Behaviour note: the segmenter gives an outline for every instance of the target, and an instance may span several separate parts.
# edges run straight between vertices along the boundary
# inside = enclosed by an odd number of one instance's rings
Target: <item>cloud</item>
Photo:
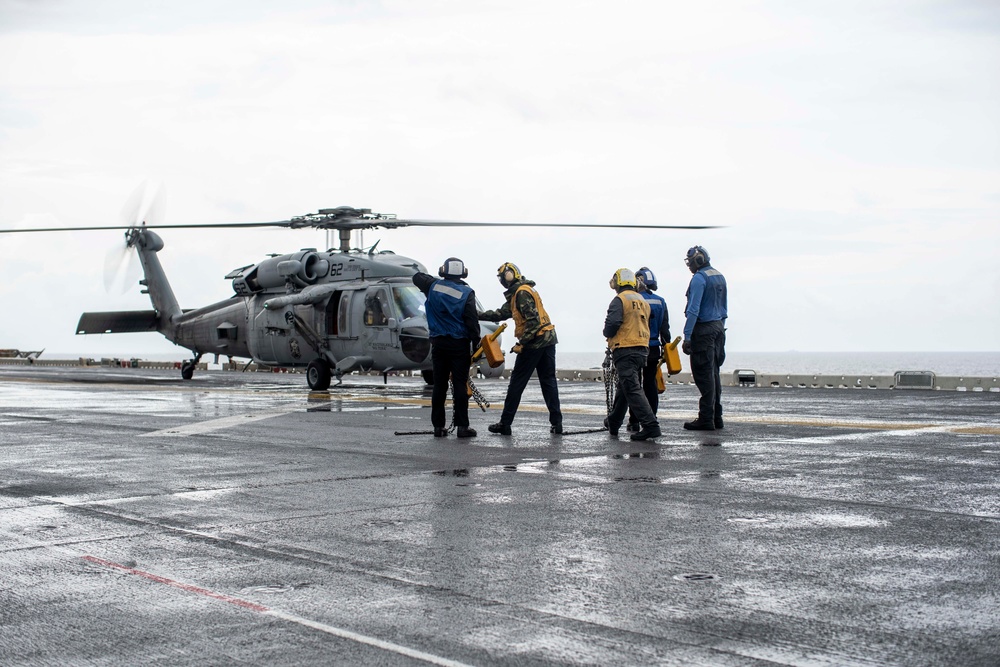
[[[609,274],[619,266],[654,268],[679,331],[688,274],[679,258],[694,243],[706,244],[733,287],[730,344],[743,349],[999,349],[1000,314],[981,305],[996,301],[1000,92],[994,12],[974,3],[917,3],[900,6],[853,3],[731,2],[709,7],[691,3],[430,2],[252,3],[22,3],[0,1],[0,228],[45,214],[71,226],[113,222],[132,188],[145,178],[162,179],[170,190],[168,222],[273,221],[343,203],[416,218],[546,222],[619,222],[726,225],[724,230],[672,233],[406,230],[367,233],[365,239],[432,265],[454,253],[466,259],[485,303],[499,298],[492,271],[503,261],[515,261],[537,281],[566,351],[599,350]],[[92,345],[68,336],[80,311],[149,308],[138,292],[116,300],[99,293],[104,253],[117,235],[76,233],[71,239],[0,237],[0,297],[8,309],[35,294],[50,304],[32,315],[45,323],[30,335],[51,338],[50,348]],[[202,305],[232,293],[224,273],[273,253],[326,244],[323,234],[270,231],[189,233],[169,232],[162,258],[183,306]],[[0,341],[26,333],[4,317]],[[956,256],[977,269],[976,281],[953,268]],[[923,326],[896,327],[912,313],[922,313]],[[982,317],[955,337],[954,321]]]

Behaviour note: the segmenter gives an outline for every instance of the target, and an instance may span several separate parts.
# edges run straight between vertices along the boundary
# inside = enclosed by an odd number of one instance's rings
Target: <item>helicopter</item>
[[[194,355],[180,365],[182,379],[191,380],[203,354],[247,358],[264,365],[306,369],[306,383],[314,391],[328,390],[332,381],[354,371],[379,371],[385,378],[390,371],[419,371],[427,383],[432,383],[429,330],[425,310],[425,297],[411,281],[414,274],[428,271],[421,262],[386,250],[351,248],[351,232],[378,228],[393,229],[409,226],[442,227],[554,227],[583,228],[704,229],[712,226],[695,226],[581,223],[549,224],[398,219],[394,214],[373,213],[370,209],[345,206],[323,209],[281,221],[196,224],[147,224],[147,215],[154,205],[141,185],[126,205],[128,224],[115,226],[68,227],[0,230],[0,233],[124,230],[125,247],[136,252],[144,275],[138,282],[151,301],[152,310],[83,312],[76,328],[77,335],[116,333],[157,332]],[[231,270],[224,278],[232,281],[233,297],[195,309],[181,309],[157,255],[166,246],[156,229],[276,227],[325,230],[339,234],[339,247],[321,251],[313,247],[278,255]],[[492,368],[483,361],[476,370],[485,377],[500,375],[503,365]],[[481,321],[481,335],[488,336],[497,330],[497,324]]]

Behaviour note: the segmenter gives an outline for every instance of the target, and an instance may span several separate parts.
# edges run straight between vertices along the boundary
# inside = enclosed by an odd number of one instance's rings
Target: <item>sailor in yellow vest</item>
[[[630,436],[631,440],[645,440],[659,437],[661,433],[656,417],[643,392],[641,381],[641,372],[645,365],[649,347],[650,333],[649,325],[650,307],[644,298],[637,290],[637,282],[634,272],[625,268],[619,268],[611,278],[610,285],[617,293],[608,308],[603,333],[606,338],[618,376],[617,390],[612,410],[605,422],[611,435],[616,437],[628,410],[632,411],[639,423],[639,430]]]
[[[490,432],[505,435],[511,435],[511,425],[519,405],[521,397],[533,372],[537,373],[542,395],[549,412],[550,433],[561,434],[563,429],[556,375],[555,351],[557,342],[556,332],[537,292],[534,288],[536,283],[524,277],[516,265],[508,262],[500,266],[497,273],[499,281],[504,288],[505,303],[498,309],[479,313],[478,319],[497,322],[514,317],[517,342],[511,351],[517,354],[499,422],[487,427]]]

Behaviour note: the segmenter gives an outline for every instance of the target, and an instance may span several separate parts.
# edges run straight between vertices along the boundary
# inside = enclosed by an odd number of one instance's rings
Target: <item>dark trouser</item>
[[[616,349],[612,354],[618,378],[617,390],[612,411],[608,418],[608,425],[611,430],[617,430],[621,425],[628,410],[632,411],[643,429],[659,426],[656,417],[643,393],[640,378],[641,372],[646,362],[648,347],[630,347]]]
[[[652,411],[655,415],[658,409],[659,399],[659,393],[656,381],[656,371],[660,364],[661,350],[661,346],[657,345],[648,347],[648,353],[645,364],[641,372],[641,382],[643,392]],[[638,420],[633,412],[629,410],[629,424],[637,424]]]
[[[511,375],[499,423],[508,425],[512,423],[520,402],[521,397],[533,372],[537,370],[537,374],[543,398],[549,413],[550,425],[561,426],[562,422],[556,375],[555,344],[535,349],[524,349],[517,355]]]
[[[695,325],[690,339],[691,347],[690,362],[693,379],[701,394],[698,420],[711,423],[722,418],[720,368],[725,359],[725,329],[721,320],[712,322],[699,322]]]
[[[469,401],[467,390],[471,360],[471,345],[469,339],[457,339],[446,337],[433,337],[431,351],[433,375],[432,407],[431,412],[432,426],[443,429],[446,425],[446,416],[445,405],[447,398],[450,375],[454,388],[454,425],[458,427],[469,427],[468,405]]]

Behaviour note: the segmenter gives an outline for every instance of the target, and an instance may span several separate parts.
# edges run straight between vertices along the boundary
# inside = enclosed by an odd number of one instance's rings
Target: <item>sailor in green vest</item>
[[[646,363],[650,337],[650,307],[644,298],[637,290],[637,282],[634,272],[626,268],[619,268],[611,278],[610,285],[617,293],[608,308],[603,331],[607,341],[618,376],[617,390],[612,410],[605,422],[611,435],[616,437],[629,409],[637,419],[641,428],[630,436],[631,440],[645,440],[660,437],[661,431],[657,419],[642,390],[641,373]]]

